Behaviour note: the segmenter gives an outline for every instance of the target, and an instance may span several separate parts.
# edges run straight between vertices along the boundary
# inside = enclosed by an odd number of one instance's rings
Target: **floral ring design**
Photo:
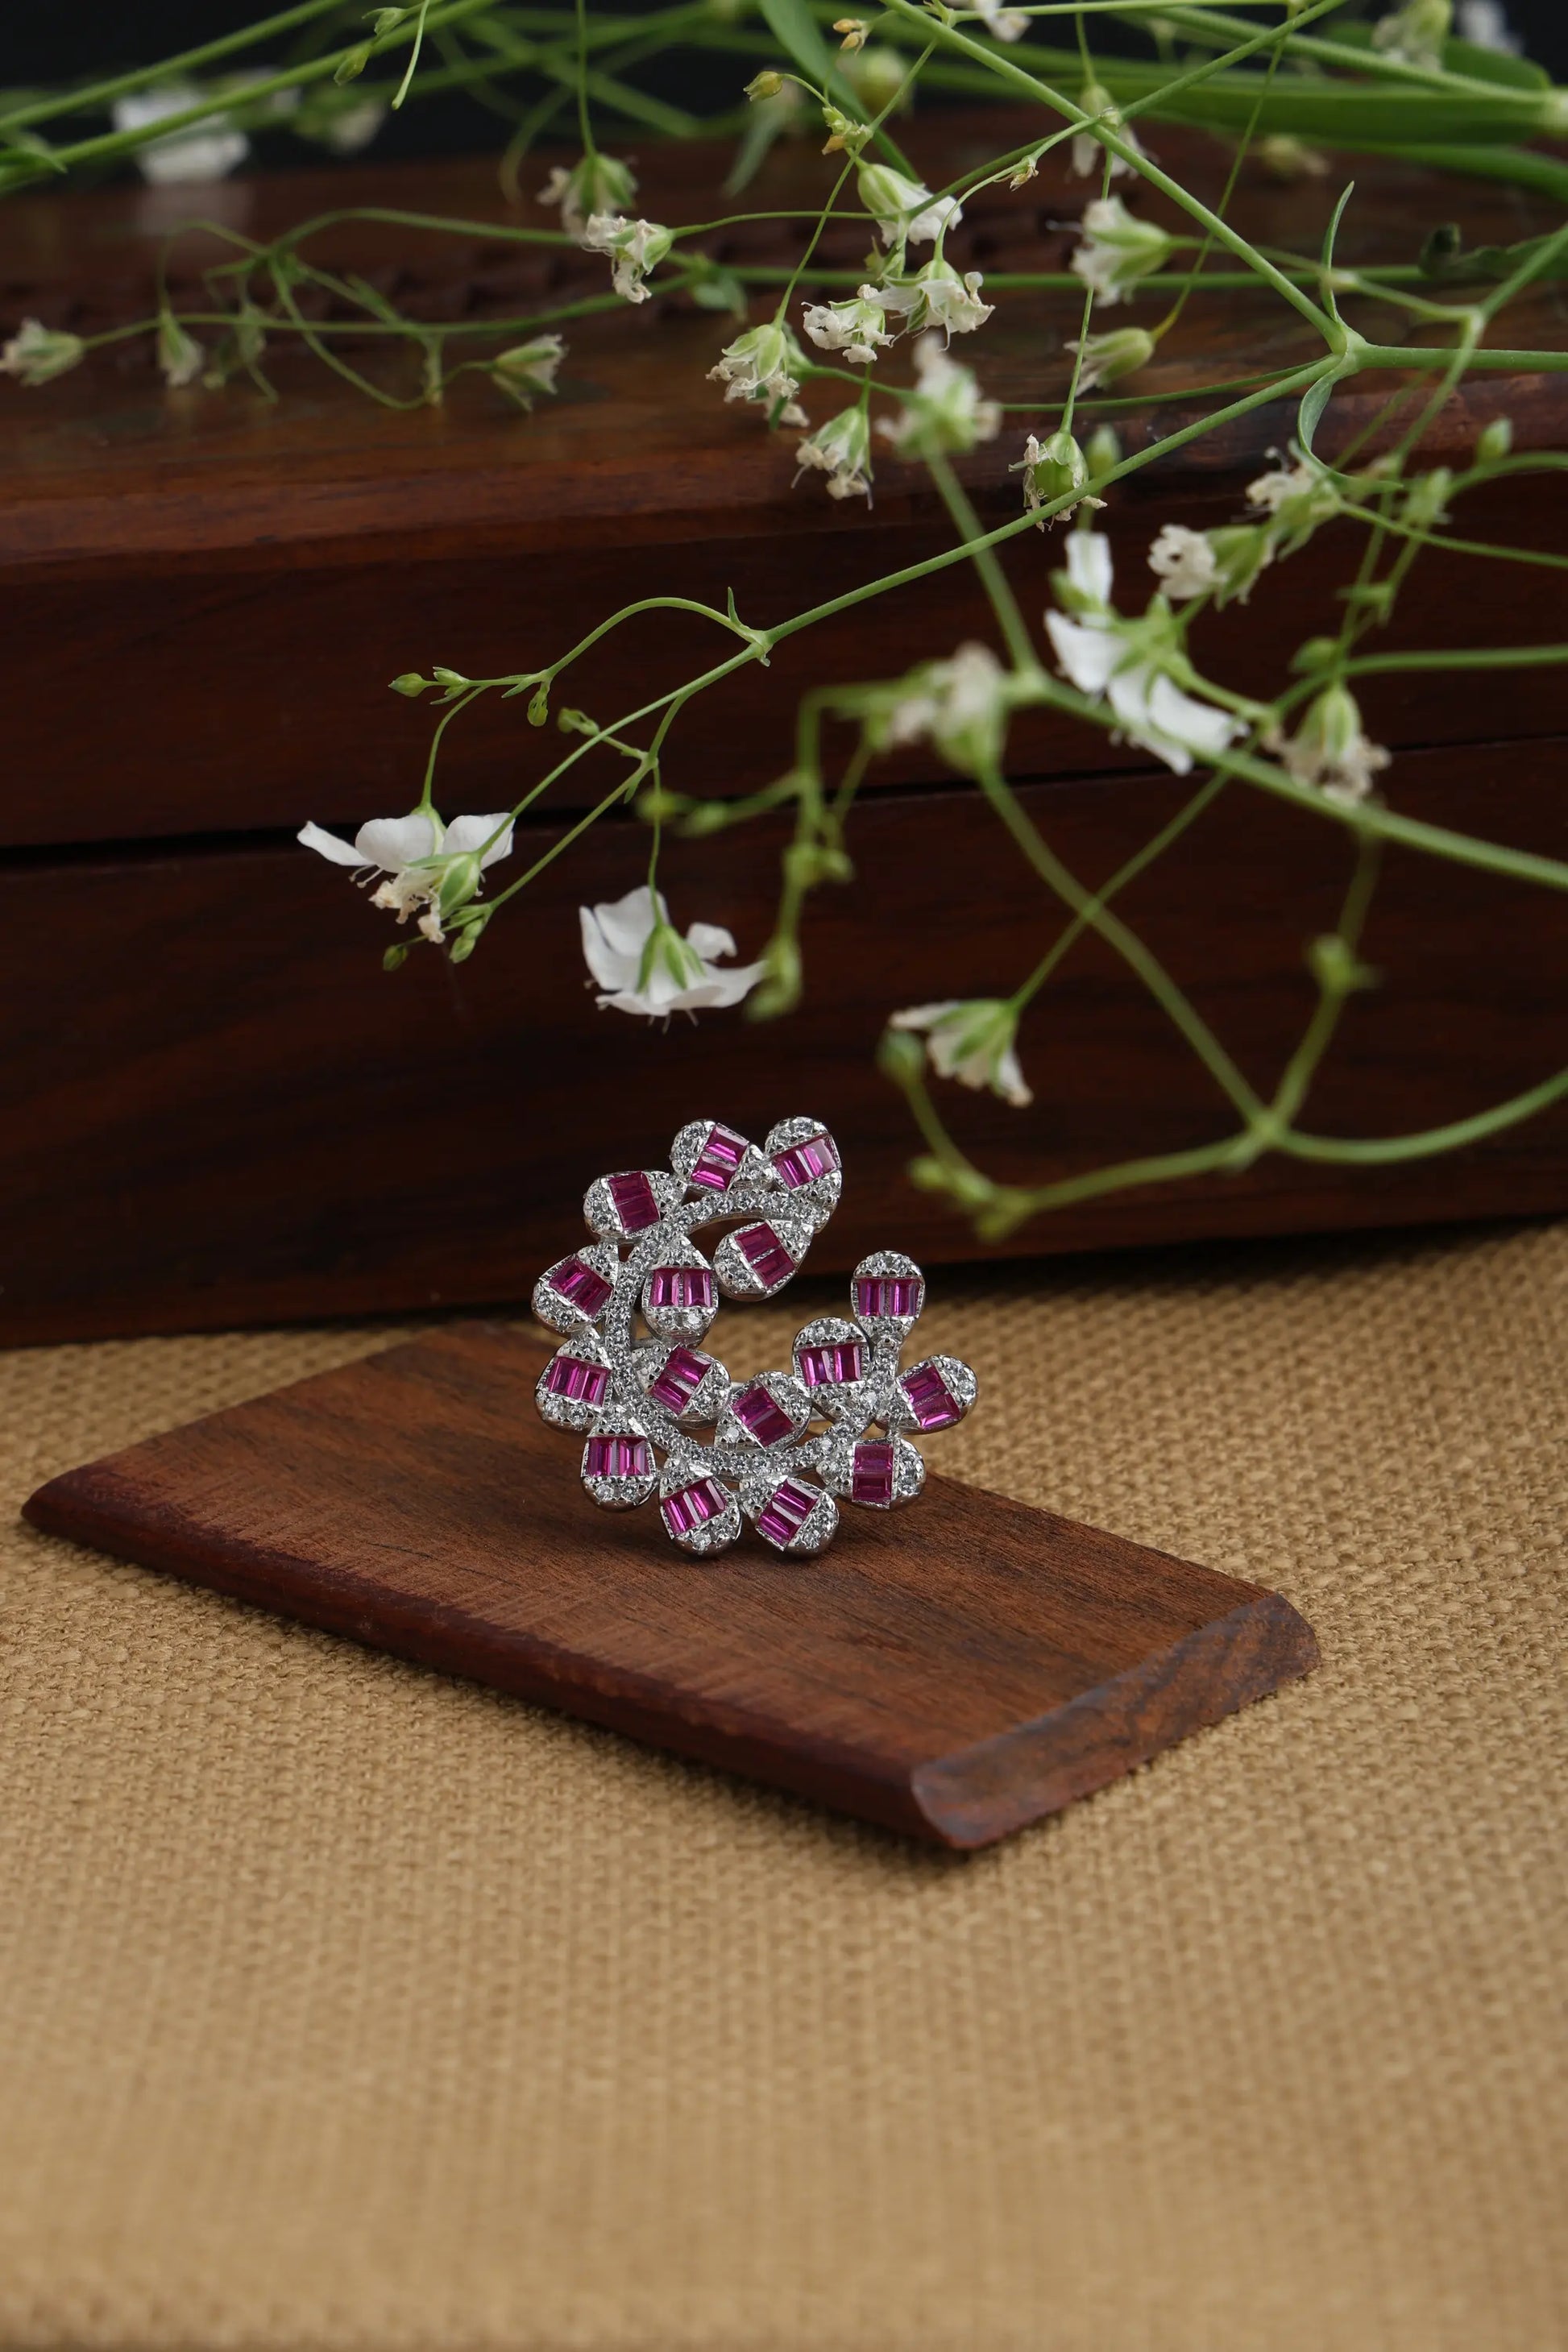
[[[761,1148],[714,1120],[689,1122],[673,1139],[669,1170],[630,1171],[596,1179],[583,1203],[594,1241],[547,1269],[533,1289],[533,1313],[563,1340],[536,1385],[537,1408],[551,1425],[583,1433],[582,1484],[601,1507],[634,1509],[658,1495],[663,1528],[680,1549],[707,1557],[730,1548],[749,1519],[774,1550],[795,1557],[819,1553],[837,1530],[840,1502],[883,1510],[914,1500],[923,1486],[926,1466],[912,1437],[956,1424],[973,1406],[977,1382],[969,1366],[942,1354],[902,1367],[903,1350],[925,1302],[925,1279],[912,1259],[887,1251],[864,1258],[851,1277],[852,1318],[816,1318],[796,1334],[792,1368],[735,1381],[703,1344],[722,1296],[740,1301],[773,1297],[793,1276],[839,1200],[843,1181],[838,1150],[823,1122],[803,1116],[775,1125]],[[731,1225],[707,1257],[693,1243],[693,1232],[721,1221]]]

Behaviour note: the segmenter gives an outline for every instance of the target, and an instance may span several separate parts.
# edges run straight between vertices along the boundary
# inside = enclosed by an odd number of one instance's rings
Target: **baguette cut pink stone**
[[[721,1515],[728,1506],[729,1497],[712,1478],[703,1477],[665,1499],[661,1505],[661,1515],[670,1536],[678,1538],[687,1533],[693,1528]]]
[[[797,1189],[819,1177],[839,1170],[840,1162],[831,1136],[825,1132],[773,1154],[773,1166],[781,1182],[789,1189]]]
[[[584,1476],[591,1478],[623,1478],[650,1475],[654,1468],[651,1449],[646,1440],[617,1434],[591,1436],[584,1450]]]
[[[912,1318],[920,1314],[923,1298],[923,1281],[919,1276],[876,1276],[860,1278],[855,1285],[857,1312],[863,1316]]]
[[[628,1234],[643,1231],[659,1222],[660,1210],[647,1174],[638,1171],[613,1175],[607,1180],[606,1188],[623,1230]]]
[[[890,1506],[893,1498],[894,1475],[894,1446],[889,1441],[865,1440],[855,1445],[852,1465],[852,1498],[858,1504],[879,1507]]]
[[[763,1383],[759,1380],[744,1389],[734,1398],[731,1409],[735,1418],[757,1444],[770,1447],[787,1440],[794,1435],[794,1424]]]
[[[771,1290],[795,1272],[795,1262],[773,1227],[765,1223],[741,1229],[734,1236],[737,1248],[762,1282]]]
[[[757,1529],[769,1540],[781,1547],[786,1546],[807,1518],[818,1499],[818,1492],[794,1479],[785,1478],[775,1487],[768,1503],[756,1519]]]
[[[585,1317],[595,1318],[613,1294],[613,1284],[579,1257],[574,1256],[563,1262],[549,1274],[547,1279],[553,1289]]]
[[[828,1384],[846,1384],[858,1381],[862,1375],[864,1350],[859,1341],[844,1341],[803,1349],[798,1351],[798,1364],[802,1381],[808,1387]]]
[[[963,1409],[932,1363],[919,1364],[902,1376],[900,1385],[922,1432],[939,1429],[952,1424],[963,1417]]]
[[[678,1345],[670,1349],[658,1373],[648,1384],[648,1394],[677,1416],[683,1412],[700,1385],[708,1369],[708,1362],[687,1347]]]
[[[744,1139],[723,1126],[716,1124],[711,1129],[690,1172],[688,1183],[703,1189],[722,1190],[727,1188],[740,1165],[747,1147]]]
[[[708,1267],[655,1268],[647,1278],[647,1299],[655,1307],[710,1307],[715,1302],[712,1273]]]
[[[606,1367],[559,1353],[547,1368],[544,1383],[547,1390],[572,1402],[597,1405],[609,1386],[609,1374]]]

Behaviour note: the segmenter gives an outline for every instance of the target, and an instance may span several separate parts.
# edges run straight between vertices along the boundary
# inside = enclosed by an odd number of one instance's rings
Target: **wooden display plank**
[[[1279,1594],[937,1475],[917,1507],[893,1515],[854,1511],[819,1559],[782,1559],[753,1537],[710,1563],[669,1547],[648,1509],[621,1517],[595,1510],[580,1488],[575,1442],[538,1422],[531,1390],[548,1352],[529,1337],[491,1325],[458,1326],[202,1420],[54,1479],[31,1496],[25,1512],[39,1527],[384,1649],[770,1782],[893,1829],[954,1848],[981,1846],[1086,1794],[1318,1662],[1312,1631]]]

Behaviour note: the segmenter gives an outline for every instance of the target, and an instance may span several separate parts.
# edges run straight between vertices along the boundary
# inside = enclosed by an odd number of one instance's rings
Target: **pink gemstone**
[[[770,1224],[763,1223],[742,1229],[734,1235],[737,1248],[767,1288],[774,1287],[794,1272],[795,1262]]]
[[[678,1346],[670,1349],[658,1374],[648,1385],[648,1393],[672,1413],[679,1414],[683,1412],[700,1385],[708,1369],[707,1361],[688,1348]]]
[[[916,1317],[920,1314],[923,1293],[923,1283],[919,1277],[882,1276],[858,1279],[855,1286],[857,1312],[863,1316]]]
[[[764,1446],[773,1446],[790,1438],[794,1433],[794,1424],[764,1385],[759,1381],[745,1389],[733,1400],[731,1410],[735,1418],[755,1442]]]
[[[860,1380],[865,1351],[858,1341],[826,1344],[801,1349],[798,1355],[799,1370],[804,1383],[809,1387],[828,1383],[849,1383]]]
[[[570,1356],[557,1355],[548,1367],[545,1377],[545,1389],[572,1402],[596,1405],[608,1389],[609,1374],[605,1368]]]
[[[894,1481],[894,1447],[890,1442],[868,1440],[858,1443],[854,1449],[852,1470],[852,1494],[855,1503],[886,1507],[892,1503]]]
[[[657,1307],[710,1307],[715,1304],[712,1276],[710,1269],[704,1268],[656,1268],[648,1277],[647,1297],[649,1304]]]
[[[729,1497],[714,1480],[705,1477],[663,1500],[660,1513],[671,1536],[678,1537],[721,1514],[727,1507]]]
[[[745,1139],[720,1124],[710,1129],[688,1181],[692,1185],[707,1189],[723,1190],[728,1186],[740,1164],[746,1148]]]
[[[613,1294],[613,1285],[594,1268],[574,1255],[551,1271],[547,1278],[552,1287],[587,1318],[595,1318]]]
[[[653,1468],[652,1452],[645,1440],[616,1434],[591,1436],[584,1450],[584,1475],[591,1478],[637,1477],[649,1475]]]
[[[755,1521],[759,1530],[770,1540],[781,1546],[786,1545],[805,1520],[819,1497],[817,1492],[793,1479],[785,1479],[775,1487],[768,1504]]]
[[[608,1178],[606,1187],[622,1228],[629,1235],[658,1223],[660,1212],[651,1184],[646,1173],[631,1171]]]
[[[796,1189],[816,1178],[837,1170],[841,1164],[831,1137],[825,1132],[773,1155],[773,1165],[781,1181],[788,1188]]]
[[[929,1363],[917,1366],[903,1376],[900,1385],[911,1408],[919,1427],[924,1432],[952,1425],[963,1417],[963,1409],[933,1366]]]

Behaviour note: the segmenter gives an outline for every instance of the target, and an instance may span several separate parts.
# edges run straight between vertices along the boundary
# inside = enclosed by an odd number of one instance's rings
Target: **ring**
[[[589,1496],[604,1508],[635,1509],[658,1493],[663,1528],[679,1548],[707,1557],[727,1549],[749,1521],[775,1550],[795,1557],[818,1554],[837,1530],[840,1502],[885,1510],[916,1499],[925,1482],[925,1464],[909,1432],[929,1434],[962,1421],[975,1402],[976,1378],[966,1363],[938,1354],[902,1368],[903,1351],[925,1303],[925,1278],[912,1259],[889,1251],[865,1257],[851,1276],[852,1318],[817,1318],[796,1333],[791,1368],[735,1381],[703,1343],[723,1297],[739,1302],[773,1297],[794,1276],[840,1199],[843,1178],[838,1149],[821,1120],[796,1117],[773,1127],[761,1149],[721,1122],[693,1120],[674,1138],[668,1167],[602,1176],[587,1189],[583,1210],[594,1241],[549,1267],[533,1288],[533,1314],[563,1339],[536,1386],[538,1410],[549,1424],[585,1434],[580,1475]],[[720,1221],[731,1225],[706,1257],[690,1236]]]

